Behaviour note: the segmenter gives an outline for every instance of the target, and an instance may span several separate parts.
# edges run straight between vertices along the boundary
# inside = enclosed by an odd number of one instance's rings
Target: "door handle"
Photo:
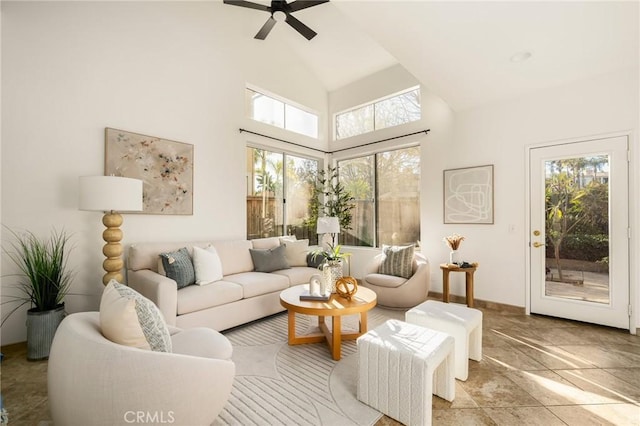
[[[538,242],[534,242],[533,245],[534,248],[538,248],[546,245],[543,243]]]

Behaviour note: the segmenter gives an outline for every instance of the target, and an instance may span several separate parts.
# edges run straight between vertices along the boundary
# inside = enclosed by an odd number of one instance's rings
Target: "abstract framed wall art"
[[[444,224],[494,224],[493,165],[482,166],[444,170],[444,189],[443,193],[444,211]]]
[[[193,215],[193,145],[106,127],[105,132],[105,175],[112,175],[139,179],[143,181],[143,214]]]

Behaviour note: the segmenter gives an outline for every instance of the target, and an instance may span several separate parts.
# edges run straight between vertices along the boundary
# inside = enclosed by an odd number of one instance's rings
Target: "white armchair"
[[[172,329],[173,353],[157,352],[120,345],[104,338],[100,330],[99,312],[84,312],[67,315],[57,330],[50,353],[48,368],[48,397],[52,417],[55,425],[128,425],[134,423],[159,424],[210,425],[225,405],[230,394],[235,374],[235,365],[230,359],[232,352],[231,344],[226,338],[212,329],[198,328],[184,330]]]
[[[363,285],[371,289],[377,294],[378,304],[388,307],[397,308],[408,308],[416,306],[426,300],[430,286],[430,270],[429,263],[426,257],[419,253],[414,253],[414,258],[412,268],[412,275],[409,279],[390,275],[386,275],[378,273],[379,267],[384,258],[383,254],[377,255],[365,268],[363,280]]]

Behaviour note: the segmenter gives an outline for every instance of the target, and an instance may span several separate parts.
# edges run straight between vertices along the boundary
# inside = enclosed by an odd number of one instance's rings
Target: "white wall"
[[[246,28],[226,15],[238,11],[219,2],[2,2],[2,222],[9,227],[46,236],[53,226],[71,231],[75,245],[70,266],[77,272],[72,291],[86,295],[66,298],[68,312],[97,309],[102,288],[101,213],[77,211],[77,178],[83,175],[101,175],[104,171],[104,127],[111,127],[193,144],[195,156],[194,175],[194,211],[193,216],[125,215],[123,244],[143,241],[242,238],[246,237],[245,203],[245,156],[246,136],[238,133],[239,126],[257,131],[266,129],[244,117],[244,86],[249,82],[319,111],[327,111],[327,93],[311,72],[281,45],[252,39],[254,28]],[[2,328],[2,344],[25,340],[25,310],[12,316]],[[327,148],[326,132],[316,141],[283,131],[273,135],[323,149]],[[13,279],[2,279],[2,294],[9,294]],[[8,273],[13,269],[3,256],[2,270]]]
[[[518,306],[525,306],[525,257],[528,241],[528,231],[524,229],[527,211],[525,166],[526,160],[526,147],[530,145],[618,132],[629,133],[632,154],[631,213],[633,233],[631,259],[638,259],[639,216],[638,199],[639,178],[638,119],[640,112],[638,104],[638,69],[605,75],[589,80],[544,90],[513,100],[457,113],[453,142],[446,150],[429,154],[425,168],[445,169],[490,164],[495,165],[495,225],[442,225],[442,174],[433,183],[438,194],[436,207],[424,213],[422,225],[427,228],[426,232],[435,237],[437,243],[442,236],[457,232],[466,237],[461,249],[464,260],[479,261],[480,266],[476,273],[475,297],[482,299]],[[632,261],[631,284],[637,312],[640,308],[638,285],[638,262]],[[429,252],[431,260],[442,261],[446,260],[446,246],[435,244],[438,249]],[[463,279],[459,275],[454,282],[452,290],[455,294],[464,294]],[[433,290],[441,290],[441,277],[438,276]],[[640,324],[640,317],[636,315],[636,323]]]

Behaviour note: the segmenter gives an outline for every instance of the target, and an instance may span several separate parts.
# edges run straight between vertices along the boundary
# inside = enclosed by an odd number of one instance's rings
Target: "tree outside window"
[[[317,239],[315,231],[311,232],[305,224],[309,214],[309,202],[312,190],[313,178],[318,167],[318,161],[286,154],[273,152],[257,148],[247,147],[247,239],[287,235],[295,235],[298,239],[309,238],[312,245]]]

